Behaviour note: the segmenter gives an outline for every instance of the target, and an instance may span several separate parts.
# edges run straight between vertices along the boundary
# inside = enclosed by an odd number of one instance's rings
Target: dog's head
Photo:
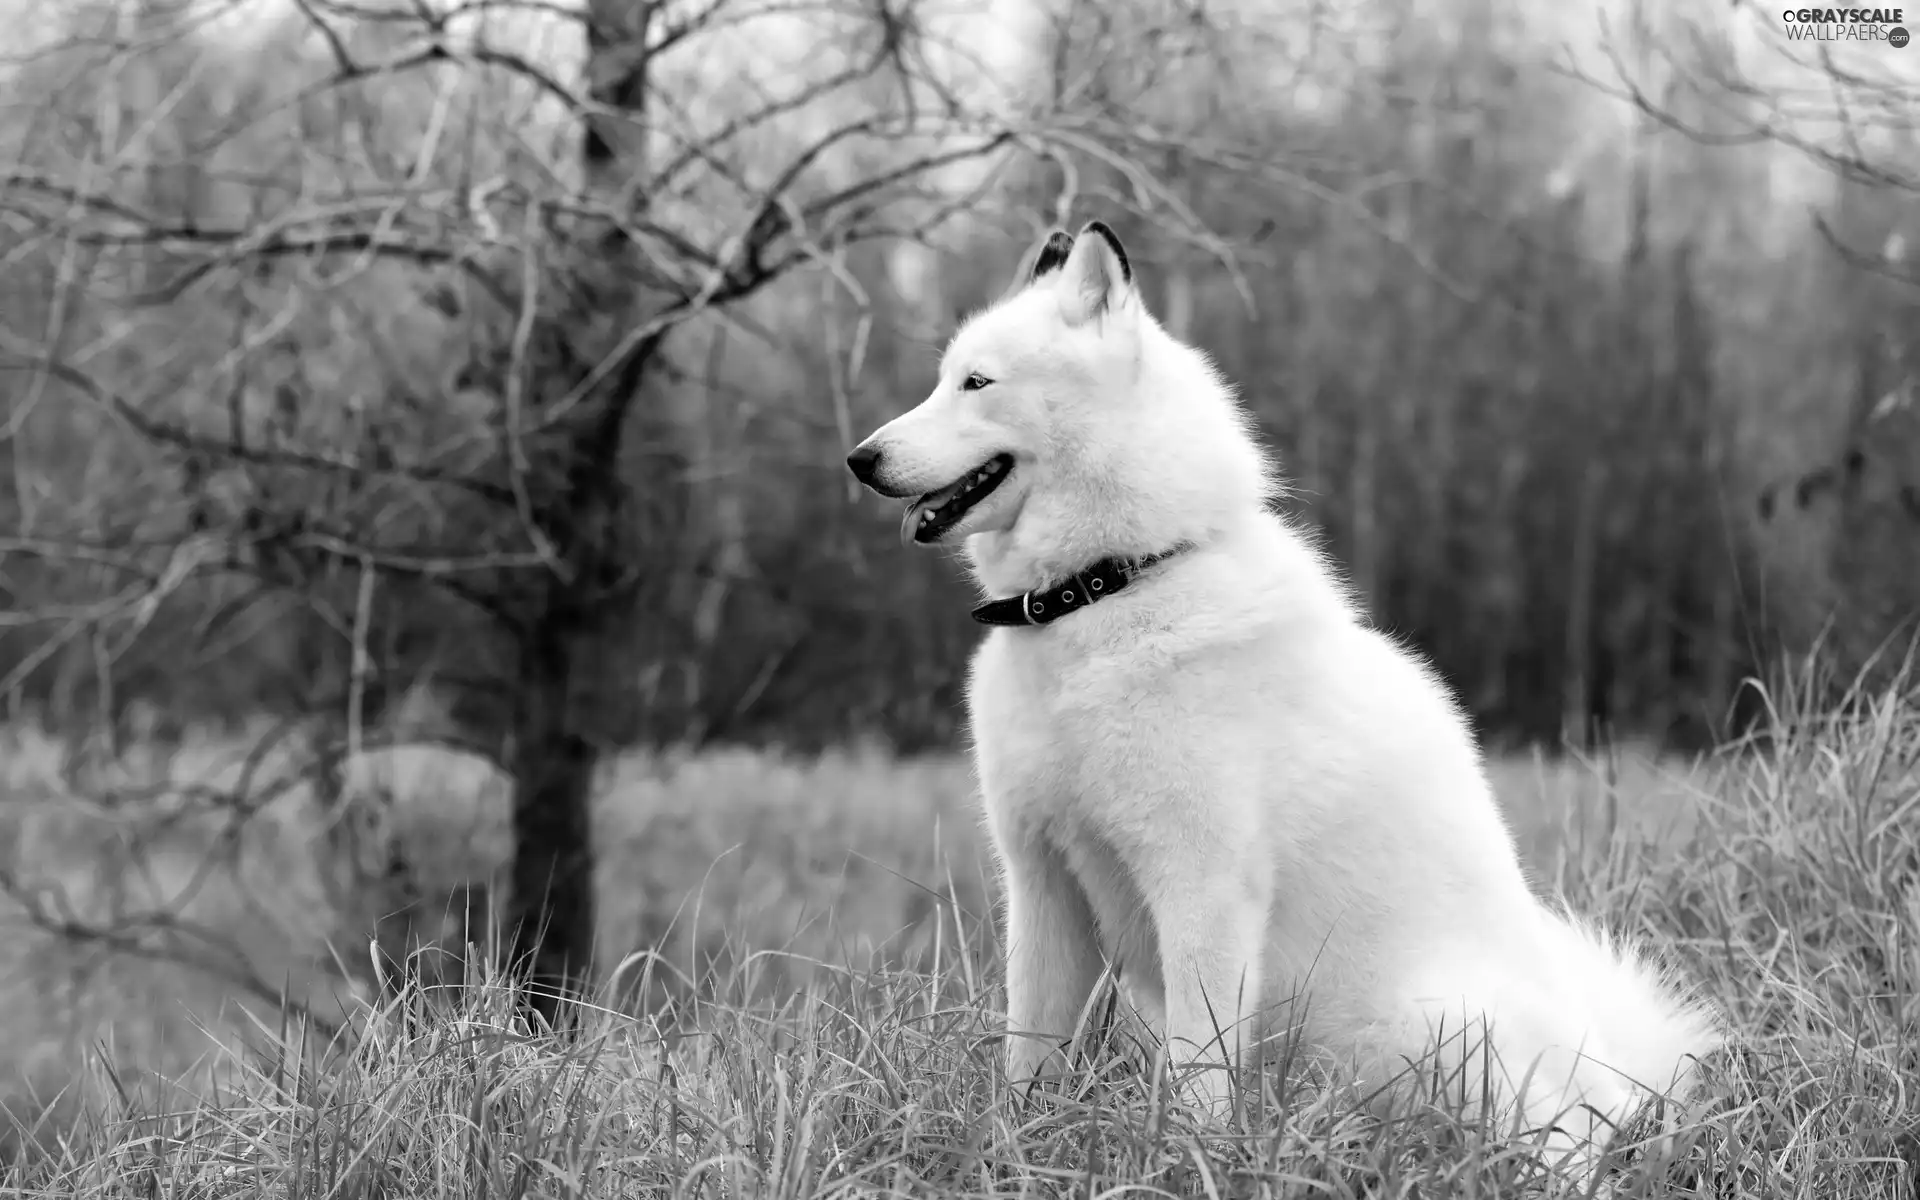
[[[1096,220],[1075,237],[1055,229],[1031,248],[1010,292],[962,326],[944,354],[936,387],[919,405],[875,431],[848,456],[849,467],[862,483],[884,497],[911,500],[902,523],[902,540],[922,545],[1013,528],[1036,484],[1079,448],[1064,444],[1069,432],[1100,415],[1079,410],[1129,392],[1139,371],[1139,323],[1149,319],[1135,290],[1129,260],[1115,233]]]

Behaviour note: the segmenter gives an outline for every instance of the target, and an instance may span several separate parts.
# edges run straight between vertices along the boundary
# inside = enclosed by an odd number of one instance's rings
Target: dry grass
[[[200,994],[159,997],[142,976],[105,974],[91,984],[95,1000],[52,1035],[48,990],[9,1003],[0,1033],[7,1068],[34,1055],[93,1080],[89,1098],[43,1128],[0,1192],[197,1197],[947,1195],[1515,1195],[1548,1188],[1526,1155],[1458,1096],[1431,1097],[1391,1123],[1361,1119],[1348,1099],[1281,1076],[1262,1081],[1261,1103],[1230,1127],[1202,1127],[1122,1058],[1096,1061],[1071,1093],[1021,1109],[1001,1095],[993,1036],[997,958],[984,863],[962,765],[849,752],[806,762],[734,751],[696,758],[632,757],[612,766],[600,801],[602,940],[610,967],[630,948],[659,946],[659,958],[628,958],[608,992],[643,999],[651,1018],[594,1010],[572,1043],[524,1027],[498,984],[472,989],[457,1011],[418,1021],[418,996],[402,997],[366,1019],[358,1046],[321,1064],[230,1048],[183,1093],[119,1094],[137,1067],[183,1074],[154,1028],[189,1029],[188,1009],[216,1029]],[[1495,779],[1538,880],[1656,947],[1728,1013],[1738,1045],[1709,1068],[1708,1098],[1672,1139],[1623,1156],[1617,1195],[1916,1197],[1920,1172],[1920,999],[1920,719],[1889,703],[1855,718],[1786,724],[1769,750],[1734,749],[1685,771],[1629,753],[1602,763],[1500,762]],[[289,819],[255,851],[283,866],[304,825]],[[36,954],[8,946],[8,983],[51,976]],[[80,1036],[88,1024],[114,1029],[114,1076]],[[40,785],[15,754],[6,781],[16,797]]]

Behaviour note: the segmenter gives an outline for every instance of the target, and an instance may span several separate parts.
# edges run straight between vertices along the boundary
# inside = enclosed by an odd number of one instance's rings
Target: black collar
[[[1123,589],[1142,571],[1189,548],[1182,544],[1157,554],[1137,559],[1105,558],[1057,585],[983,603],[972,609],[971,615],[976,622],[996,626],[1044,625]]]

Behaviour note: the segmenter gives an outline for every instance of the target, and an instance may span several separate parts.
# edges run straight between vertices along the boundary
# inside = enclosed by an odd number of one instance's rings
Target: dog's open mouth
[[[952,528],[973,508],[1000,486],[1014,467],[1012,455],[1001,453],[951,484],[921,496],[908,507],[903,520],[902,533],[904,541],[924,544],[936,541]]]

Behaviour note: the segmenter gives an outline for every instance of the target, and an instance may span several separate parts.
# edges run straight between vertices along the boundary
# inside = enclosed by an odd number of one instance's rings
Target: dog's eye
[[[977,372],[972,372],[963,381],[962,388],[969,391],[982,389],[993,382]]]

